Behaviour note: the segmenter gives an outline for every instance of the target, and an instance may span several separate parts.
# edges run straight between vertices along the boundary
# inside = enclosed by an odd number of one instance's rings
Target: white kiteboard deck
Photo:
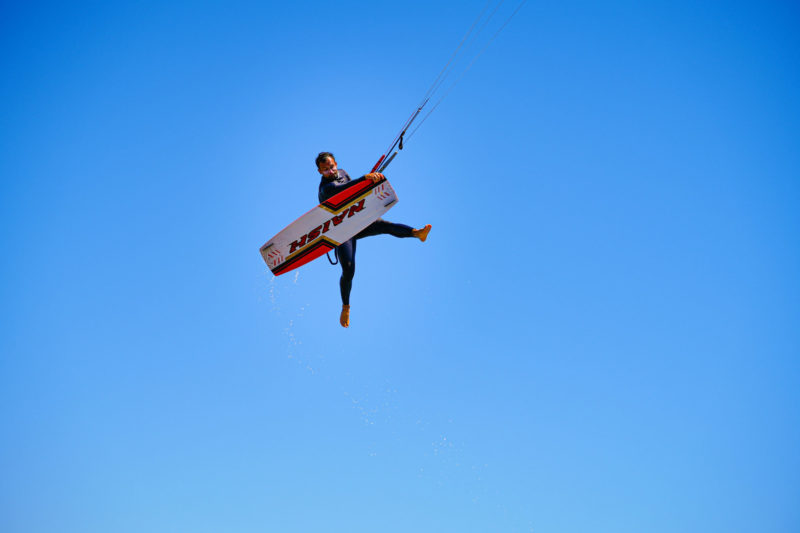
[[[390,209],[398,200],[395,192],[386,178],[375,184],[370,180],[362,178],[352,181],[348,187],[312,209],[276,235],[260,248],[260,253],[273,274],[277,276],[295,269],[334,249],[354,236]]]

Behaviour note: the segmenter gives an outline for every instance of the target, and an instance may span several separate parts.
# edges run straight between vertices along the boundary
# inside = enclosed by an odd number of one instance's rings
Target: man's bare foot
[[[420,241],[425,242],[430,231],[432,226],[429,224],[420,229],[415,229],[412,231],[412,235],[420,239]]]
[[[340,316],[340,323],[343,327],[347,328],[349,327],[350,319],[349,320],[350,306],[348,305],[343,305],[342,310]]]

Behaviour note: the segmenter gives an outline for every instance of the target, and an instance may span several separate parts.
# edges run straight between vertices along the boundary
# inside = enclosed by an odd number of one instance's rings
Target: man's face
[[[328,178],[337,177],[337,164],[334,159],[330,157],[326,157],[318,166],[318,170],[320,174]]]

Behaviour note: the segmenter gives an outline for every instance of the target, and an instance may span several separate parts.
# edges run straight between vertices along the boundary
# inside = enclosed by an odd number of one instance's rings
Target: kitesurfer
[[[356,241],[365,237],[386,234],[401,238],[414,237],[425,243],[431,227],[430,223],[419,230],[403,224],[394,223],[378,219],[352,238],[340,245],[337,249],[337,254],[342,270],[342,274],[340,278],[340,288],[342,303],[342,310],[340,316],[340,324],[344,327],[349,327],[350,304],[349,300],[355,269]],[[320,204],[325,201],[347,186],[351,179],[346,171],[338,168],[333,154],[329,152],[320,152],[315,161],[318,171],[322,177],[320,182],[318,195]],[[377,172],[367,174],[362,177],[376,183],[384,179],[384,175]]]

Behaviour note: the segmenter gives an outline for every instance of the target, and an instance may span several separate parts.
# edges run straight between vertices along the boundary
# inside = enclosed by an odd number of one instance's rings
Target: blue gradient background
[[[338,269],[321,260],[274,279],[257,254],[261,243],[316,203],[315,153],[329,149],[354,177],[371,168],[485,4],[410,2],[267,2],[5,3],[0,12],[0,528],[6,533],[133,532],[484,532],[794,532],[800,530],[800,214],[800,10],[795,2],[528,2],[399,155],[387,172],[401,200],[385,218],[413,225],[434,224],[428,243],[377,236],[360,243],[350,330],[339,328]]]

